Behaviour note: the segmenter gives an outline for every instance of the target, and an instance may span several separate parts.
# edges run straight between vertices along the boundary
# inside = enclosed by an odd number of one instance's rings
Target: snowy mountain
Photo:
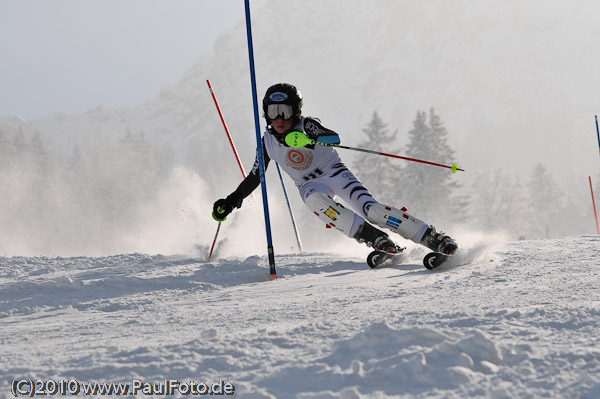
[[[417,111],[434,107],[447,129],[449,145],[456,151],[456,162],[468,171],[454,176],[464,191],[459,194],[472,202],[467,222],[484,223],[483,229],[510,227],[513,237],[526,236],[542,237],[592,233],[594,228],[587,176],[593,176],[598,189],[597,147],[592,116],[598,112],[599,52],[591,51],[600,39],[600,31],[595,19],[600,7],[595,1],[472,1],[345,1],[313,0],[286,2],[270,0],[252,14],[259,94],[278,80],[296,83],[305,96],[304,114],[321,117],[324,125],[339,132],[345,145],[355,146],[362,141],[362,130],[376,110],[391,132],[398,130],[398,142],[388,143],[389,152],[400,154]],[[210,79],[245,167],[251,166],[255,155],[255,136],[244,22],[240,23],[217,39],[212,56],[201,58],[186,74],[138,107],[114,108],[99,105],[82,114],[71,115],[59,112],[30,122],[16,116],[0,116],[0,184],[7,194],[0,198],[0,253],[7,255],[99,255],[129,253],[191,254],[194,244],[206,245],[213,239],[214,223],[207,211],[216,199],[229,195],[241,178],[205,81]],[[553,208],[561,219],[542,220],[523,203],[525,182],[538,165],[544,165],[562,187],[561,207],[549,200],[532,208]],[[262,235],[260,209],[247,200],[242,211],[254,214],[228,224],[229,256],[243,256]],[[332,247],[321,238],[321,228],[292,191],[291,200],[310,250],[328,250]],[[284,207],[272,206],[274,219],[283,221],[274,227],[279,254],[296,248]],[[268,176],[271,204],[284,204],[276,173],[270,169]],[[140,131],[147,142],[137,141],[142,156],[123,157],[124,138],[132,142]],[[344,161],[351,166],[355,153],[340,151]],[[147,143],[161,155],[148,154]],[[401,190],[395,205],[404,205]],[[444,208],[432,223],[445,218]],[[32,151],[20,151],[31,140]],[[436,226],[454,232],[458,226]],[[393,160],[400,169],[404,161]],[[141,163],[142,158],[158,158]]]
[[[598,113],[597,88],[600,84],[596,70],[600,55],[592,50],[600,39],[600,32],[594,16],[600,9],[597,1],[581,0],[566,3],[560,0],[508,1],[371,1],[352,0],[344,2],[314,0],[291,2],[271,0],[253,14],[254,39],[259,93],[275,82],[288,81],[296,84],[305,95],[305,113],[321,117],[326,125],[342,133],[346,144],[358,143],[361,130],[375,110],[394,129],[407,133],[417,111],[435,107],[450,132],[458,160],[469,170],[503,169],[527,174],[537,162],[560,166],[559,172],[588,172],[595,165],[593,115]],[[238,25],[217,40],[213,56],[200,59],[183,78],[140,106],[126,109],[110,109],[100,106],[82,115],[51,115],[36,121],[20,121],[7,117],[0,120],[0,129],[38,131],[63,146],[72,144],[81,135],[111,134],[120,136],[128,127],[133,132],[143,131],[155,140],[167,141],[180,150],[191,147],[206,168],[215,162],[215,155],[229,151],[205,81],[211,79],[244,161],[250,164],[254,156],[254,131],[244,23]]]
[[[166,380],[179,380],[184,393],[191,381],[235,389],[235,398],[355,399],[360,398],[547,398],[594,399],[600,396],[600,377],[598,236],[582,236],[568,239],[504,242],[496,237],[470,240],[470,249],[480,248],[472,264],[431,272],[422,267],[418,251],[414,250],[404,264],[370,270],[363,258],[329,253],[312,253],[277,256],[279,278],[269,282],[267,259],[259,256],[218,259],[208,262],[199,257],[132,255],[63,258],[41,257],[0,258],[0,371],[0,397],[9,398],[13,379],[51,380],[48,389],[60,389],[60,381],[82,393],[94,383],[138,384],[137,397],[144,397],[140,387],[155,384],[158,391]],[[28,385],[20,383],[22,394]]]

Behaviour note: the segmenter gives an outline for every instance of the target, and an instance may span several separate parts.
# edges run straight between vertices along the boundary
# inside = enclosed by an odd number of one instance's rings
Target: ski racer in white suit
[[[436,232],[435,228],[407,213],[406,208],[398,209],[378,202],[342,161],[333,147],[314,145],[297,148],[289,147],[285,141],[285,136],[291,132],[301,132],[317,142],[332,144],[340,144],[338,134],[322,126],[318,119],[302,116],[301,110],[303,101],[300,91],[293,85],[285,83],[272,85],[267,91],[263,100],[263,111],[267,124],[267,128],[262,140],[265,170],[271,160],[277,162],[281,167],[294,181],[307,207],[317,215],[328,226],[338,229],[346,235],[375,249],[393,253],[397,252],[401,249],[391,240],[387,234],[371,225],[371,223],[399,234],[403,237],[425,246],[434,251],[453,254],[457,248],[456,242],[445,234]],[[242,202],[260,183],[257,158],[252,170],[233,193],[225,198],[216,201],[213,208],[213,218],[218,221],[223,221],[232,210],[241,206]],[[351,210],[339,203],[338,199],[349,206]]]

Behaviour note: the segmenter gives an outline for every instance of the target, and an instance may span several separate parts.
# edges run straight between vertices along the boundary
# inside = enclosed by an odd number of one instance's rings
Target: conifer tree
[[[353,169],[357,176],[366,186],[377,199],[384,202],[392,201],[393,195],[393,187],[396,176],[395,169],[397,169],[389,158],[370,154],[360,154],[353,163]],[[387,126],[375,111],[370,122],[366,126],[363,131],[367,139],[359,143],[360,147],[380,152],[389,152],[390,145],[395,141],[397,135],[397,131],[393,133],[388,132]]]
[[[555,183],[551,174],[543,164],[539,163],[535,166],[528,185],[529,194],[533,212],[532,219],[535,225],[535,236],[540,237],[561,234],[559,230],[563,224],[564,206],[563,202],[564,194]]]
[[[447,170],[417,163],[409,162],[403,167],[401,185],[398,191],[409,210],[413,210],[414,214],[426,219],[431,218],[438,220],[442,218],[449,221],[457,219],[465,205],[464,201],[453,197],[454,192],[459,187],[455,176]],[[448,132],[439,117],[431,107],[429,115],[423,111],[418,111],[412,128],[409,132],[409,141],[405,151],[406,156],[413,158],[427,160],[443,164],[451,164],[455,161],[454,156],[455,152],[448,143]]]
[[[533,225],[530,219],[530,215],[527,188],[520,183],[518,177],[500,169],[492,171],[476,171],[469,188],[471,200],[467,221],[475,228],[482,229],[488,233],[496,231],[506,231],[514,240],[523,237],[527,237],[531,234]]]

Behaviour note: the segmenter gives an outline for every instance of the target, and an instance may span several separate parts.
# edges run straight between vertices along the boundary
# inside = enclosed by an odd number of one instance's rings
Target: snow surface
[[[103,257],[0,257],[0,398],[10,397],[9,382],[14,378],[125,382],[135,379],[156,383],[166,378],[211,382],[222,379],[235,385],[235,398],[353,399],[358,398],[600,398],[600,313],[598,255],[600,237],[588,235],[572,238],[470,245],[479,250],[471,264],[429,272],[421,265],[418,250],[412,249],[404,264],[370,270],[362,259],[327,253],[284,254],[276,257],[279,278],[268,281],[268,264],[264,256],[203,260],[204,253],[197,257],[134,254]]]

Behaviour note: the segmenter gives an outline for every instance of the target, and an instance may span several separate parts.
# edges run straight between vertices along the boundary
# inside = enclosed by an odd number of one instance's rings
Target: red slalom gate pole
[[[223,116],[217,100],[209,80],[206,80],[208,86],[215,105],[227,136],[239,167],[242,174],[243,178],[246,178],[246,174],[243,167],[241,162],[237,151],[230,134],[226,123]]]
[[[227,125],[223,116],[221,112],[220,107],[217,100],[209,80],[207,78],[207,84],[211,93],[214,102],[220,117],[222,123],[228,138],[237,161],[243,176],[245,179],[246,175],[234,144],[228,129]],[[287,203],[291,219],[292,224],[297,241],[300,252],[303,252],[301,241],[299,236],[291,206],[287,197],[287,193],[283,179],[279,170],[279,165],[276,163],[285,198]],[[218,229],[215,238],[215,242],[213,242],[213,247],[214,247],[218,233]],[[253,201],[255,199],[254,194],[252,194]],[[209,257],[209,259],[212,253],[212,248]]]
[[[597,231],[598,235],[600,235],[600,228],[598,222],[598,218],[597,213],[594,196],[593,188],[591,178],[591,176],[589,176],[589,181],[592,199],[594,212]]]
[[[243,178],[246,178],[246,174],[240,160],[239,155],[234,144],[223,116],[217,100],[209,80],[207,79],[206,81],[210,91],[212,97],[225,131],[230,144],[239,167],[242,174]],[[221,225],[221,222],[219,222],[218,226],[211,248],[208,258],[209,259],[211,258],[217,240]]]

